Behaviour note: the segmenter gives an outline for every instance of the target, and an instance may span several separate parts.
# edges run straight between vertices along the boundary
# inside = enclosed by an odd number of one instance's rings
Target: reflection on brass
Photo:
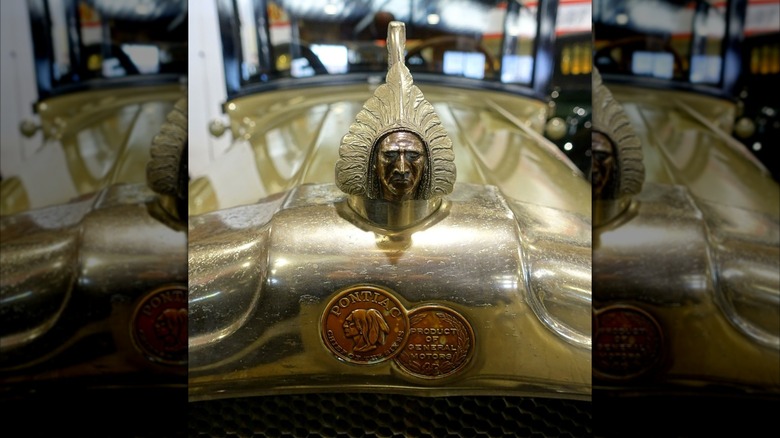
[[[658,364],[663,348],[663,335],[659,325],[653,316],[637,307],[625,305],[615,305],[595,312],[594,318],[593,361],[594,374],[601,378],[624,379],[630,379],[644,375]]]
[[[37,110],[40,118],[45,141],[59,143],[64,151],[69,173],[79,195],[95,192],[113,184],[129,183],[134,184],[146,184],[145,166],[149,159],[149,149],[153,136],[160,132],[160,128],[176,100],[186,93],[180,83],[150,86],[114,87],[109,90],[99,89],[76,93],[68,93],[48,99],[38,104]],[[86,139],[93,139],[101,144],[99,154],[92,153],[93,142]]]
[[[29,209],[30,204],[28,196],[21,179],[17,176],[13,176],[0,181],[0,216],[5,215],[9,215],[21,212]]]
[[[557,159],[545,145],[555,146],[540,134],[546,115],[534,100],[495,90],[456,92],[443,85],[430,85],[428,96],[436,96],[438,116],[413,83],[403,61],[403,26],[396,22],[389,33],[390,64],[387,81],[368,97],[365,86],[317,86],[306,90],[275,91],[236,98],[227,105],[233,123],[253,125],[246,138],[259,160],[257,200],[219,203],[220,209],[189,217],[189,389],[191,401],[242,395],[274,395],[308,388],[314,391],[377,391],[431,396],[489,392],[590,398],[591,388],[591,218],[588,182]],[[468,317],[468,322],[444,309],[416,310],[421,328],[450,330],[435,342],[449,356],[423,357],[424,363],[394,361],[410,343],[409,303],[447,304]],[[399,197],[387,199],[383,190],[393,183],[393,171],[421,160],[419,182],[411,174],[397,185]],[[457,149],[459,180],[456,185],[453,146]],[[384,159],[390,171],[380,175],[379,162]],[[444,125],[453,136],[454,146],[445,135]],[[405,150],[393,157],[393,147]],[[458,385],[443,384],[459,378]],[[425,336],[414,345],[426,344]]]
[[[430,226],[447,214],[448,203],[443,199],[429,200],[413,200],[398,202],[390,202],[371,200],[360,197],[350,197],[348,201],[349,209],[340,209],[341,215],[351,222],[365,229],[378,233],[377,237],[391,236],[395,233],[407,232],[418,227]]]
[[[192,179],[189,184],[188,189],[188,214],[193,215],[203,211],[213,211],[219,209],[219,202],[213,186],[209,178],[201,176]]]
[[[252,123],[253,129],[247,139],[237,138],[206,175],[191,180],[189,214],[193,216],[241,205],[252,204],[265,197],[290,190],[301,184],[335,183],[334,167],[337,160],[340,142],[371,93],[364,84],[335,85],[307,88],[304,94],[294,88],[252,94],[231,100],[226,110],[232,124]],[[547,117],[547,107],[543,102],[518,94],[472,89],[454,90],[441,84],[426,84],[423,90],[428,101],[435,104],[435,109],[452,141],[457,169],[457,184],[468,183],[496,186],[507,196],[523,202],[577,212],[591,218],[591,184],[561,151],[541,134]],[[232,187],[238,170],[232,162],[242,155],[243,149],[255,158],[239,171],[246,175],[257,175],[247,179],[246,188],[240,192],[217,189]],[[209,190],[203,190],[203,178],[208,179]],[[270,111],[256,112],[256,108],[274,108]]]
[[[546,394],[589,399],[591,388],[591,219],[562,210],[522,203],[502,195],[496,187],[459,183],[429,218],[403,231],[386,233],[387,239],[379,241],[380,229],[346,205],[345,196],[334,184],[301,184],[293,190],[243,206],[189,218],[189,400],[215,399],[231,394],[276,395],[306,388],[316,391],[361,391],[367,388],[410,395],[451,395],[490,391],[520,395]],[[378,285],[389,308],[394,295],[408,309],[430,303],[446,304],[466,316],[476,335],[471,361],[455,376],[427,381],[401,370],[393,360],[364,365],[383,346],[364,352],[351,351],[373,343],[344,332],[344,324],[354,309],[379,309],[391,332],[385,334],[384,345],[393,344],[393,327],[401,324],[373,302],[354,302],[344,289],[355,285]],[[399,353],[409,342],[399,337],[398,353],[386,351],[387,357]],[[373,290],[361,286],[354,292]],[[458,379],[457,386],[443,384]],[[377,330],[376,344],[382,342]]]
[[[471,326],[464,317],[452,309],[443,306],[431,305],[413,309],[409,312],[410,328],[409,338],[401,353],[396,357],[395,362],[401,370],[414,376],[426,379],[438,379],[454,375],[462,371],[468,363],[474,348],[474,334]]]
[[[452,143],[432,105],[426,100],[418,87],[413,84],[413,80],[408,68],[404,65],[405,25],[400,22],[391,22],[388,31],[388,71],[385,84],[378,87],[373,95],[364,105],[341,142],[336,169],[336,181],[339,188],[346,193],[369,198],[396,201],[415,199],[429,199],[448,194],[452,191],[456,176]]]
[[[171,286],[157,289],[143,298],[136,308],[133,314],[131,331],[134,344],[150,360],[166,364],[179,365],[187,364],[187,343],[188,339],[187,320],[187,289],[182,286]]]
[[[350,287],[337,293],[327,305],[322,317],[321,333],[325,346],[340,359],[354,364],[374,364],[386,361],[396,355],[404,344],[409,334],[409,321],[406,309],[391,292],[378,287],[365,285]]]

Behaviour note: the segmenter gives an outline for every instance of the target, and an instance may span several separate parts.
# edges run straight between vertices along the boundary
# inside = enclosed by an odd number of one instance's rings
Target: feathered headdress
[[[388,71],[385,84],[378,87],[371,98],[366,101],[350,127],[349,131],[342,139],[339,150],[339,159],[336,164],[336,183],[341,190],[349,194],[364,196],[370,199],[380,199],[379,181],[375,174],[375,164],[376,145],[388,134],[398,131],[412,132],[420,138],[427,152],[428,164],[426,173],[422,176],[415,199],[429,199],[448,194],[452,191],[456,176],[452,143],[432,105],[426,100],[418,87],[413,84],[413,78],[404,63],[405,27],[402,22],[390,22],[387,41],[388,57]]]
[[[638,194],[644,182],[645,174],[641,142],[635,133],[630,121],[621,104],[615,100],[610,90],[603,84],[600,74],[596,68],[592,70],[593,89],[593,130],[606,135],[615,146],[618,165],[611,193],[603,194],[602,199],[616,199],[626,195]]]

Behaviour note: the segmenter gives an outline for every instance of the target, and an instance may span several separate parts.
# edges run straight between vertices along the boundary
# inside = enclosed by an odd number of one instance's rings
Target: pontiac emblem
[[[596,312],[594,320],[593,357],[593,368],[594,374],[600,377],[618,379],[629,379],[641,376],[656,366],[660,359],[663,347],[663,338],[661,328],[655,319],[648,313],[637,307],[625,305],[614,305]]]
[[[414,376],[425,379],[438,379],[450,376],[462,371],[469,361],[474,347],[474,334],[472,328],[466,319],[455,311],[444,306],[430,305],[413,309],[409,312],[410,326],[410,335],[406,345],[401,353],[395,358],[395,362],[401,370]]]
[[[389,291],[375,286],[362,285],[350,287],[339,292],[330,300],[322,316],[321,333],[324,344],[336,357],[344,361],[357,364],[375,364],[383,362],[395,356],[404,345],[409,334],[409,321],[406,309]]]
[[[132,338],[136,347],[152,361],[174,365],[182,365],[187,363],[188,332],[187,325],[187,289],[182,286],[170,286],[158,289],[150,293],[139,303],[134,312],[131,322]]]

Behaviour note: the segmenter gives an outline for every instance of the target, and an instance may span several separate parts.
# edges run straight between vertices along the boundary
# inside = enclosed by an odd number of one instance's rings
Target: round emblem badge
[[[142,300],[136,308],[132,318],[132,338],[136,347],[146,355],[150,360],[167,364],[178,365],[186,364],[187,360],[188,337],[187,320],[187,288],[180,286],[169,286],[151,292]]]
[[[637,307],[624,305],[617,305],[608,307],[595,313],[593,339],[593,367],[595,375],[606,378],[629,379],[643,375],[653,368],[658,362],[662,352],[663,338],[660,326],[650,314]]]
[[[430,305],[413,309],[409,312],[410,328],[410,334],[406,345],[403,350],[395,359],[395,363],[404,371],[416,377],[427,379],[437,379],[447,377],[459,372],[467,365],[474,347],[474,334],[472,328],[466,319],[454,310],[442,306]]]
[[[360,285],[350,287],[339,292],[330,300],[323,314],[321,324],[321,333],[324,344],[337,358],[350,363],[361,364],[374,364],[383,362],[395,356],[404,345],[409,334],[409,321],[406,309],[389,291],[375,286]]]

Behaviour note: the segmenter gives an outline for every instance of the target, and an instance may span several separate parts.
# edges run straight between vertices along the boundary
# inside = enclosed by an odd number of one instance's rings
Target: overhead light
[[[139,15],[146,15],[150,14],[153,10],[153,6],[145,2],[144,3],[137,4],[135,8],[135,12]]]
[[[324,9],[325,14],[330,15],[336,15],[340,13],[343,7],[344,6],[333,1],[330,1],[325,4],[323,9]]]
[[[437,14],[430,14],[427,16],[427,20],[428,24],[433,25],[435,25],[439,23],[440,21],[440,16]]]

